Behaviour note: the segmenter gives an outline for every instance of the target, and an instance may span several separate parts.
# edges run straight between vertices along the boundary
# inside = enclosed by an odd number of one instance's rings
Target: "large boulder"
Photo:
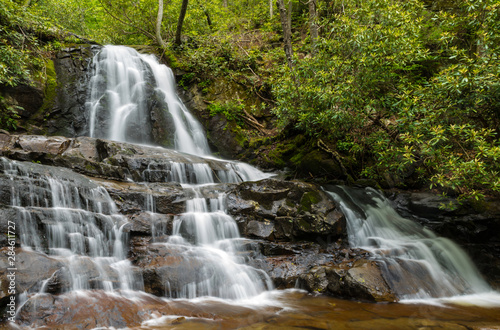
[[[245,182],[238,185],[227,193],[227,208],[229,213],[234,216],[243,235],[249,237],[271,240],[286,241],[306,240],[313,241],[343,237],[346,235],[345,226],[345,218],[328,195],[322,191],[319,186],[302,182],[282,181],[271,179],[267,179],[256,182]]]
[[[386,282],[383,276],[382,271],[376,261],[364,259],[359,259],[347,268],[345,265],[323,266],[317,266],[312,268],[307,272],[300,275],[300,285],[307,290],[312,292],[325,293],[346,298],[353,298],[370,301],[383,302],[392,302],[397,301],[396,295]]]

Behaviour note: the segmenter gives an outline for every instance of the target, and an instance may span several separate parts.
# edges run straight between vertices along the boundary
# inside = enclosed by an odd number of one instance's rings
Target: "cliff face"
[[[73,47],[66,47],[57,52],[54,57],[45,59],[44,78],[31,86],[25,85],[19,85],[15,87],[0,87],[0,92],[8,101],[12,105],[20,107],[17,131],[21,133],[72,136],[86,135],[87,129],[87,121],[85,109],[85,104],[87,96],[87,88],[89,80],[89,68],[94,52],[100,47],[93,45],[80,45]]]

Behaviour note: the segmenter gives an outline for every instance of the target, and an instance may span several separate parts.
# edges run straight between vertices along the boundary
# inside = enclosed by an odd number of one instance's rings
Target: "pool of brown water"
[[[23,306],[16,316],[16,324],[11,324],[10,329],[130,329],[304,329],[500,329],[500,294],[494,293],[479,296],[464,297],[455,303],[436,301],[432,304],[426,303],[373,303],[345,300],[322,296],[315,296],[299,290],[273,290],[246,301],[235,301],[212,298],[180,299],[173,300],[156,297],[148,294],[135,292],[111,293],[98,290],[76,291],[58,295],[38,294],[31,297]],[[483,303],[482,307],[476,305]]]
[[[390,303],[369,303],[337,299],[329,297],[314,296],[298,291],[287,291],[274,298],[286,308],[272,307],[246,307],[228,304],[222,301],[211,301],[185,302],[177,301],[178,304],[186,304],[184,308],[189,309],[189,304],[193,304],[193,316],[201,311],[202,317],[190,316],[185,315],[165,316],[145,322],[141,326],[133,329],[290,329],[296,328],[309,329],[500,329],[500,306],[494,307],[483,307],[452,304],[442,305]]]

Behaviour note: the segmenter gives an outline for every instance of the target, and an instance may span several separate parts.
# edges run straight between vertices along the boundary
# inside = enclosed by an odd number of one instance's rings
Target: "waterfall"
[[[175,298],[193,298],[203,296],[214,296],[227,299],[248,299],[273,288],[272,281],[266,273],[245,264],[245,258],[237,255],[244,255],[245,249],[241,243],[241,239],[236,222],[226,211],[226,201],[225,194],[217,191],[208,197],[203,196],[202,188],[206,188],[214,185],[214,178],[211,170],[207,164],[192,164],[188,165],[177,163],[172,163],[170,168],[164,171],[170,171],[171,175],[167,176],[157,173],[163,171],[156,167],[155,174],[182,184],[192,197],[186,201],[186,209],[184,213],[175,216],[172,234],[165,243],[155,238],[166,236],[166,228],[155,222],[155,199],[149,196],[146,201],[147,210],[152,216],[152,231],[156,244],[164,244],[176,251],[193,265],[194,281],[184,283],[184,279],[165,283],[165,291],[168,297]],[[227,171],[220,170],[217,175],[222,182],[228,183],[241,182],[241,178],[258,180],[268,176],[250,167],[242,166],[240,164],[233,164]],[[149,170],[145,175],[152,176]]]
[[[172,117],[175,127],[175,149],[184,152],[197,155],[209,155],[210,151],[204,131],[201,125],[187,109],[177,95],[175,79],[172,70],[166,66],[159,63],[153,55],[141,55],[142,60],[148,64],[152,71],[156,85],[156,89],[161,93],[168,107],[168,111]]]
[[[379,261],[386,281],[389,285],[402,300],[450,297],[483,293],[487,293],[492,290],[483,279],[473,263],[467,255],[457,244],[446,238],[440,237],[417,223],[399,216],[380,192],[370,188],[363,190],[344,187],[338,187],[331,194],[340,205],[347,219],[347,226],[349,241],[352,247],[358,247],[369,251],[375,260]]]
[[[107,45],[93,58],[94,68],[94,73],[90,83],[90,95],[87,104],[87,108],[89,119],[89,136],[124,142],[143,143],[148,144],[152,143],[151,130],[151,109],[152,99],[159,98],[169,115],[175,128],[174,139],[175,150],[198,155],[209,155],[210,151],[204,131],[201,125],[187,109],[177,95],[175,80],[172,70],[166,66],[159,63],[153,55],[143,55],[131,48],[123,46],[113,46]]]
[[[186,201],[186,212],[175,216],[173,233],[167,242],[162,242],[159,238],[166,235],[166,227],[156,222],[155,201],[151,196],[146,199],[145,206],[152,219],[152,233],[155,244],[166,244],[172,246],[189,260],[198,260],[197,264],[195,280],[188,283],[165,283],[165,290],[168,296],[175,298],[192,298],[202,296],[214,296],[231,299],[244,299],[252,297],[273,287],[271,280],[265,272],[246,265],[243,257],[239,257],[244,251],[236,222],[225,210],[225,197],[223,193],[214,198],[205,198],[200,190],[202,186],[213,185],[217,182],[222,183],[234,183],[253,180],[259,180],[270,176],[246,164],[228,161],[226,170],[213,171],[207,164],[170,162],[150,163],[143,176],[144,181],[163,178],[165,182],[179,182],[193,197]],[[122,46],[106,46],[95,57],[95,74],[91,82],[90,99],[88,103],[90,135],[119,141],[149,143],[150,135],[146,132],[152,125],[148,122],[145,129],[137,126],[136,122],[148,117],[148,98],[154,96],[160,98],[175,128],[174,139],[175,150],[200,156],[211,157],[208,143],[202,126],[187,109],[177,95],[174,76],[171,69],[159,63],[153,55],[143,55],[130,48]],[[147,91],[145,86],[153,85],[154,91]],[[138,128],[141,132],[141,137],[134,133]]]
[[[225,212],[225,197],[223,193],[219,193],[217,197],[207,199],[202,196],[199,186],[185,187],[191,189],[195,197],[186,202],[186,212],[177,216],[174,221],[173,234],[169,239],[167,244],[188,247],[181,253],[191,259],[198,260],[201,266],[196,269],[196,277],[195,281],[181,285],[173,285],[169,283],[169,287],[178,287],[176,291],[170,292],[172,297],[185,298],[192,298],[200,296],[216,296],[228,299],[247,299],[272,288],[272,282],[266,273],[244,264],[244,258],[236,256],[240,252],[245,252],[240,243],[239,231],[234,219]]]

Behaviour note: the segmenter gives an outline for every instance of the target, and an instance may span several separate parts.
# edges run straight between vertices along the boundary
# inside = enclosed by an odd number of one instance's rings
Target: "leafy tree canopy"
[[[164,2],[159,34],[166,43],[165,54],[172,65],[180,66],[188,73],[179,84],[197,83],[202,91],[218,76],[222,75],[245,85],[264,101],[263,107],[272,109],[279,127],[286,130],[277,140],[294,131],[307,136],[311,144],[322,143],[340,157],[336,158],[354,179],[365,177],[400,187],[428,187],[468,198],[478,198],[500,192],[500,146],[498,140],[500,117],[500,0],[314,0],[315,7],[308,2],[285,1],[291,25],[293,53],[292,65],[286,65],[282,45],[280,20],[273,0],[189,0],[183,27],[183,43],[179,48],[173,45],[182,0]],[[101,43],[157,45],[157,23],[159,2],[155,0],[3,0],[0,4],[0,85],[13,85],[32,80],[37,62],[30,59],[48,46],[38,39],[55,26]],[[219,112],[235,120],[248,112],[238,103]],[[314,24],[314,39],[309,35]]]

